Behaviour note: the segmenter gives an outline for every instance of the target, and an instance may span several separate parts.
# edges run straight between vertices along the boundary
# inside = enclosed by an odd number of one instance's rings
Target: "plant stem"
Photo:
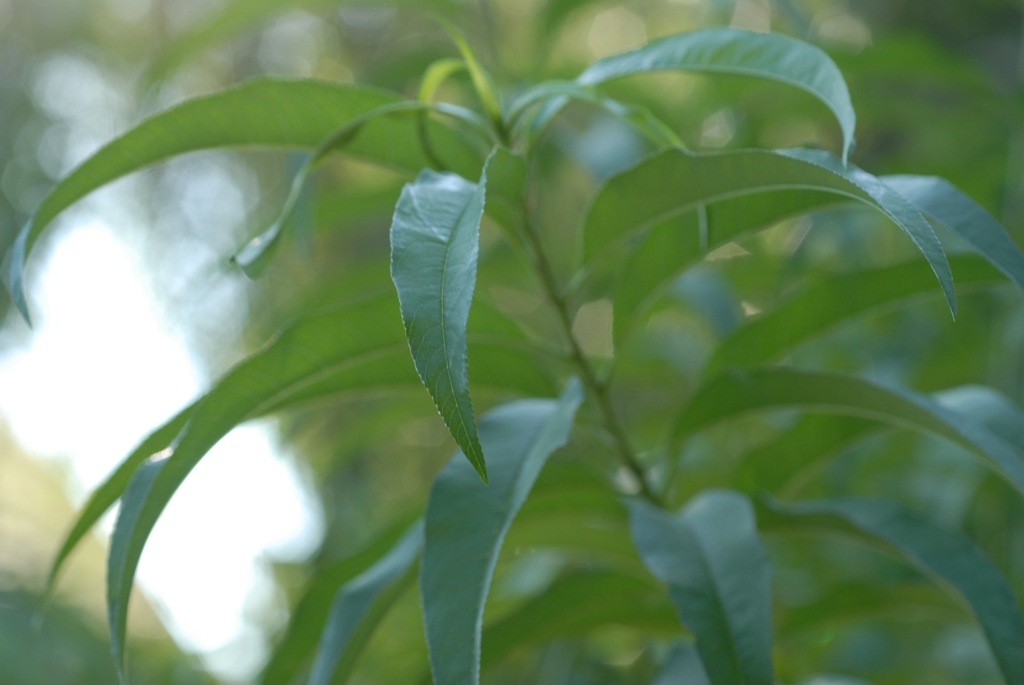
[[[607,386],[600,382],[592,366],[587,360],[572,331],[572,323],[566,300],[559,287],[552,268],[543,249],[540,237],[530,217],[527,205],[524,199],[523,212],[526,237],[533,252],[535,266],[547,295],[555,309],[564,334],[569,342],[571,361],[576,367],[587,390],[601,417],[603,426],[614,441],[619,457],[638,481],[641,494],[652,503],[662,506],[663,500],[650,486],[645,475],[645,471],[632,446],[628,436],[611,403]]]

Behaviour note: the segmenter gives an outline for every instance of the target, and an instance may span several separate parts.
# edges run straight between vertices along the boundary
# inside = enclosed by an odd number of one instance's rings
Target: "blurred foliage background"
[[[508,92],[539,78],[575,76],[588,62],[688,28],[728,25],[800,36],[829,50],[848,80],[859,118],[853,162],[875,173],[938,174],[950,180],[999,217],[1018,243],[1024,243],[1024,14],[1018,0],[504,0],[368,3],[308,0],[0,0],[0,246],[4,252],[52,183],[107,140],[146,114],[261,73],[372,84],[414,96],[424,67],[455,50],[440,29],[425,19],[421,4],[458,20]],[[215,376],[301,311],[343,300],[372,281],[388,288],[387,229],[403,177],[340,157],[324,169],[304,201],[294,236],[263,279],[248,284],[227,261],[236,248],[272,220],[302,157],[273,151],[195,154],[117,186],[133,209],[126,223],[169,312]],[[875,552],[835,543],[772,540],[776,577],[778,680],[794,683],[815,672],[845,672],[875,683],[997,683],[988,650],[963,608],[929,590],[921,577]],[[852,271],[913,258],[911,244],[866,211],[816,214],[715,253],[679,280],[641,334],[620,351],[617,388],[633,431],[653,446],[660,419],[693,388],[718,340],[816,275]],[[307,563],[277,565],[274,575],[289,604],[297,602],[307,584],[399,528],[422,509],[430,481],[454,448],[425,393],[333,402],[283,417],[282,432],[312,472],[327,524],[322,545]],[[100,540],[79,555],[53,605],[34,619],[47,561],[72,514],[57,473],[35,462],[7,439],[0,446],[0,682],[14,684],[115,682],[103,622]],[[987,384],[1024,404],[1024,306],[1010,287],[961,292],[961,316],[953,323],[936,291],[905,307],[860,318],[797,351],[799,365],[846,371],[929,391],[970,384]],[[893,497],[951,527],[964,527],[1021,593],[1024,589],[1024,509],[1008,487],[949,443],[890,430],[861,439],[820,468],[784,485],[784,495],[867,494]],[[816,144],[836,150],[840,134],[824,108],[805,94],[740,78],[662,75],[615,83],[663,117],[694,150]],[[577,221],[597,183],[644,155],[646,143],[623,124],[576,105],[557,121],[539,162],[552,202],[539,201],[548,246],[563,271],[572,260]],[[493,683],[647,683],[663,655],[628,629],[606,626],[588,635],[519,651],[487,676]],[[677,462],[689,475],[671,494],[677,504],[704,487],[733,484],[737,461],[752,449],[772,449],[797,416],[758,417],[691,441]],[[427,672],[423,641],[397,639],[421,630],[416,593],[410,592],[389,616],[355,675],[358,682],[414,682]],[[541,331],[551,330],[540,291],[491,231],[485,231],[478,293]],[[134,683],[211,682],[195,658],[179,652],[141,596],[135,603]],[[579,562],[508,544],[493,611],[537,593]],[[580,309],[575,330],[594,357],[611,356],[611,311],[600,298]],[[680,380],[680,398],[645,394],[643,380],[668,373]],[[471,103],[466,81],[446,83],[443,98]],[[28,336],[21,321],[7,315],[10,339]],[[286,632],[279,621],[266,626],[273,643]],[[474,391],[484,406],[499,399]]]

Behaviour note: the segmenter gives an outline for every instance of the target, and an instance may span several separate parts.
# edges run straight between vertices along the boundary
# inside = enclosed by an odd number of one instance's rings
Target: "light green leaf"
[[[759,517],[766,530],[806,530],[850,535],[870,543],[881,544],[910,562],[926,574],[955,589],[970,606],[982,627],[1006,683],[1016,685],[1024,684],[1024,624],[1014,592],[998,569],[964,535],[936,527],[925,519],[904,510],[895,503],[883,500],[850,498],[785,504],[774,500],[766,502],[765,513]]]
[[[196,404],[192,404],[184,409],[144,439],[133,451],[91,495],[79,514],[56,555],[51,567],[46,588],[46,595],[49,596],[55,588],[58,575],[65,561],[78,544],[106,512],[121,497],[138,468],[149,458],[168,448],[189,419]]]
[[[966,194],[944,179],[935,177],[899,175],[880,177],[882,181],[891,187],[913,204],[926,216],[954,231],[962,237],[980,254],[1020,287],[1024,289],[1024,254],[997,220]]]
[[[711,685],[700,658],[700,654],[692,643],[682,642],[673,647],[667,662],[651,685]]]
[[[588,263],[607,248],[640,231],[654,226],[674,216],[722,201],[768,191],[795,190],[830,193],[839,198],[857,200],[882,212],[908,233],[919,247],[938,277],[951,308],[955,312],[955,295],[948,263],[932,227],[916,208],[887,186],[865,172],[841,164],[827,153],[807,150],[779,152],[751,150],[697,155],[676,148],[653,154],[633,168],[613,178],[599,191],[590,208],[583,228],[584,262]]]
[[[1024,457],[1012,446],[979,423],[963,415],[945,408],[928,397],[906,389],[889,388],[855,377],[829,373],[774,368],[755,370],[727,370],[702,387],[692,399],[676,425],[675,437],[682,438],[719,422],[751,411],[787,407],[798,407],[813,411],[862,417],[941,436],[980,456],[1017,489],[1024,492]]]
[[[475,685],[480,681],[481,629],[485,603],[504,537],[550,454],[568,442],[577,409],[583,400],[582,384],[573,378],[559,400],[523,400],[503,405],[486,414],[480,423],[480,437],[488,452],[491,477],[489,486],[483,484],[458,452],[435,480],[425,514],[425,545],[420,579],[429,652],[436,685]]]
[[[22,285],[24,263],[42,232],[60,212],[96,189],[133,172],[183,153],[219,147],[246,146],[313,148],[346,123],[378,107],[400,101],[398,97],[385,91],[318,81],[257,78],[218,93],[189,100],[149,118],[102,148],[52,189],[14,245],[7,285],[23,314],[27,314]],[[452,130],[435,120],[428,120],[429,152],[422,149],[419,123],[409,119],[385,118],[366,124],[347,148],[351,154],[410,173],[433,165],[432,156],[442,153],[444,165],[459,173],[476,174],[483,156]]]
[[[415,182],[406,185],[397,205],[391,229],[391,272],[398,294],[407,336],[417,371],[451,433],[479,474],[486,482],[487,472],[484,456],[477,434],[469,388],[466,330],[476,279],[480,223],[485,209],[486,169],[479,183],[474,184],[454,174],[423,171]]]
[[[359,655],[380,621],[401,593],[415,579],[415,565],[423,544],[423,523],[418,521],[387,554],[371,567],[357,577],[346,583],[333,602],[311,671],[308,685],[327,685],[345,682],[352,670]]]
[[[717,685],[773,685],[771,601],[771,567],[757,530],[753,507],[746,497],[733,491],[711,490],[698,495],[681,513],[672,514],[639,500],[630,502],[630,527],[638,552],[652,573],[669,586],[669,594],[679,613],[683,624],[695,635],[697,648],[709,679]]]
[[[682,632],[674,611],[664,592],[654,582],[614,571],[599,570],[572,573],[558,578],[541,594],[525,602],[511,613],[486,627],[483,634],[482,669],[486,671],[518,648],[542,644],[565,637],[584,636],[606,625],[629,626],[660,635],[671,635]]]
[[[389,552],[408,530],[410,523],[406,520],[397,526],[393,526],[374,539],[367,547],[353,555],[331,564],[314,575],[295,606],[285,635],[276,647],[259,680],[262,685],[292,685],[296,680],[298,672],[304,668],[313,655],[328,618],[333,600],[342,587],[365,572]]]
[[[441,58],[430,65],[426,70],[423,75],[418,93],[418,100],[424,103],[429,103],[433,102],[436,92],[445,81],[452,76],[466,70],[467,66],[465,60],[453,58]]]
[[[933,275],[925,264],[908,263],[817,280],[809,284],[772,311],[740,328],[722,343],[709,363],[705,374],[709,376],[727,367],[752,367],[776,361],[790,352],[798,345],[829,330],[840,323],[867,312],[931,292],[934,285]],[[960,288],[1005,283],[1005,277],[981,259],[974,257],[955,257],[949,261]]]
[[[682,71],[733,74],[763,78],[788,84],[806,91],[821,101],[834,113],[842,129],[844,162],[853,146],[856,120],[848,89],[841,72],[829,56],[819,48],[808,43],[778,34],[757,33],[728,28],[714,28],[671,36],[654,42],[631,52],[603,59],[590,66],[576,80],[582,85],[595,85],[629,75],[661,71]]]
[[[487,115],[498,130],[503,132],[503,110],[500,95],[491,76],[483,66],[469,43],[455,25],[442,17],[435,15],[434,19],[440,23],[456,44],[468,71],[475,90]]]

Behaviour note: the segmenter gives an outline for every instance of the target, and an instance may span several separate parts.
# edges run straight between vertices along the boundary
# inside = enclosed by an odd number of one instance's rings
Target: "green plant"
[[[1024,683],[1024,625],[1011,584],[968,539],[890,501],[851,498],[793,501],[794,483],[833,454],[887,424],[942,437],[983,459],[1013,488],[1024,490],[1018,408],[993,390],[969,389],[932,396],[851,375],[778,363],[803,344],[855,316],[939,289],[955,317],[954,273],[961,285],[1024,284],[1024,257],[995,218],[950,184],[934,177],[875,177],[848,162],[856,120],[843,76],[826,52],[785,36],[715,28],[669,37],[633,52],[597,61],[576,78],[501,91],[459,31],[442,20],[462,56],[437,60],[424,73],[417,101],[360,86],[262,78],[160,112],[105,147],[53,189],[14,246],[8,286],[27,319],[21,272],[34,243],[53,218],[84,194],[136,170],[185,152],[222,146],[259,145],[310,149],[279,217],[234,258],[249,275],[262,273],[287,234],[312,172],[338,152],[416,176],[400,192],[391,225],[388,287],[371,268],[329,294],[335,306],[296,313],[296,321],[221,379],[207,394],[151,435],[92,496],[54,563],[50,585],[78,540],[118,498],[122,503],[109,558],[108,603],[115,662],[123,666],[128,598],[140,553],[161,511],[194,466],[223,435],[245,420],[333,398],[424,385],[460,450],[434,480],[422,520],[395,529],[312,584],[263,680],[290,683],[313,656],[309,680],[316,684],[343,681],[387,612],[418,579],[433,677],[438,684],[473,683],[517,648],[585,632],[597,624],[627,625],[653,641],[690,633],[659,665],[667,678],[702,677],[715,684],[773,682],[772,569],[758,530],[786,535],[810,530],[869,542],[939,580],[965,601],[981,625],[1005,682]],[[710,254],[760,230],[809,213],[846,212],[850,205],[868,206],[907,234],[924,259],[817,279],[725,337],[708,360],[644,369],[671,284]],[[612,95],[614,80],[664,70],[740,74],[798,87],[824,104],[839,123],[839,157],[816,148],[690,153],[672,128],[647,106]],[[570,102],[583,103],[637,129],[652,150],[633,166],[610,177],[590,201],[579,228],[579,250],[544,216],[551,151],[544,138]],[[546,589],[483,626],[484,607],[507,534],[523,548],[553,548],[573,560]],[[726,476],[691,471],[679,452],[696,437],[759,411],[796,408],[808,416],[769,415],[770,438],[721,464]],[[546,298],[546,311],[526,310],[517,321],[475,286],[484,279]],[[610,337],[615,354],[586,347],[584,306],[595,304]],[[443,83],[466,72],[475,105],[434,101]],[[979,253],[946,258],[936,228]],[[475,418],[472,394],[512,400]],[[828,618],[852,611],[822,602],[818,610]],[[881,591],[876,587],[855,595],[864,606]],[[564,446],[567,457],[544,469],[550,456]],[[481,254],[481,225],[494,227]],[[949,609],[929,595],[920,604]]]

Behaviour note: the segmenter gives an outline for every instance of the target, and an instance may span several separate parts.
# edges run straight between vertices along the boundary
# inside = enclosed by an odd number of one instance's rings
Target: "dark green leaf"
[[[594,63],[578,77],[577,82],[583,85],[595,85],[629,75],[668,70],[746,75],[773,80],[795,86],[811,94],[825,104],[835,114],[843,133],[843,156],[845,160],[854,143],[856,117],[845,81],[837,66],[825,52],[813,45],[779,34],[754,33],[730,28],[716,28],[670,36],[628,53],[607,58]]]
[[[1024,289],[1024,255],[1000,223],[990,214],[966,194],[944,179],[935,177],[900,175],[880,177],[882,181],[897,191],[928,217],[954,231],[962,237],[980,254],[1020,287]]]
[[[133,579],[139,556],[132,551],[136,523],[152,491],[154,481],[168,462],[166,458],[156,461],[146,461],[135,471],[121,501],[121,507],[111,539],[107,571],[107,608],[113,655],[120,682],[125,685],[127,681],[124,671],[126,655],[125,650],[127,626],[127,613]]]
[[[485,206],[486,169],[480,182],[475,185],[454,174],[426,171],[404,188],[396,209],[391,229],[392,276],[398,292],[405,329],[417,371],[454,438],[482,478],[487,480],[487,469],[482,448],[478,439],[469,387],[466,330],[475,287],[479,242],[479,229]]]
[[[401,593],[415,578],[415,564],[423,544],[423,523],[418,521],[403,537],[392,550],[371,567],[357,577],[345,584],[334,601],[321,638],[309,681],[309,685],[327,685],[346,682],[361,651],[384,615]]]
[[[483,484],[458,452],[434,482],[425,516],[425,545],[420,582],[433,678],[438,685],[473,684],[479,683],[482,617],[489,588],[504,537],[549,455],[568,441],[577,408],[583,400],[582,385],[574,378],[558,400],[523,400],[504,405],[486,414],[480,424],[480,437],[488,452],[491,477],[489,486]]]
[[[777,368],[756,370],[727,370],[705,385],[691,400],[676,426],[675,437],[681,438],[719,422],[751,411],[787,407],[799,407],[813,411],[862,417],[941,436],[982,457],[1019,490],[1024,491],[1024,458],[1012,446],[976,421],[945,408],[928,397],[906,389],[888,388],[859,378],[836,374]]]
[[[793,529],[846,534],[876,544],[881,543],[916,566],[925,573],[955,588],[970,606],[981,625],[1004,678],[1009,685],[1024,684],[1024,624],[1014,592],[998,569],[988,561],[969,539],[958,533],[942,529],[888,501],[872,499],[840,499],[786,504],[773,500],[766,503],[766,513],[760,516],[762,523],[767,529],[788,530]]]
[[[712,490],[700,494],[680,513],[672,514],[639,500],[630,502],[630,527],[638,552],[652,573],[668,585],[670,597],[678,610],[683,624],[695,635],[697,647],[708,676],[717,685],[772,685],[772,602],[770,565],[758,532],[753,507],[745,496],[732,491]]]
[[[951,308],[955,312],[955,295],[948,263],[932,227],[917,210],[893,190],[865,172],[849,167],[842,167],[836,159],[821,151],[793,150],[782,153],[752,150],[709,154],[696,154],[677,149],[669,149],[652,155],[633,168],[611,179],[595,197],[584,224],[584,259],[587,264],[605,249],[623,239],[677,215],[739,196],[782,190],[816,191],[833,194],[838,198],[858,200],[881,211],[901,227],[918,245],[938,277]]]
[[[908,263],[899,265],[832,277],[809,284],[774,310],[744,326],[723,342],[708,365],[706,374],[711,375],[727,367],[752,367],[776,361],[790,352],[796,346],[842,322],[869,311],[928,293],[934,286],[933,276],[926,264]],[[955,257],[949,262],[960,288],[1003,283],[1005,277],[981,259],[974,257]]]

